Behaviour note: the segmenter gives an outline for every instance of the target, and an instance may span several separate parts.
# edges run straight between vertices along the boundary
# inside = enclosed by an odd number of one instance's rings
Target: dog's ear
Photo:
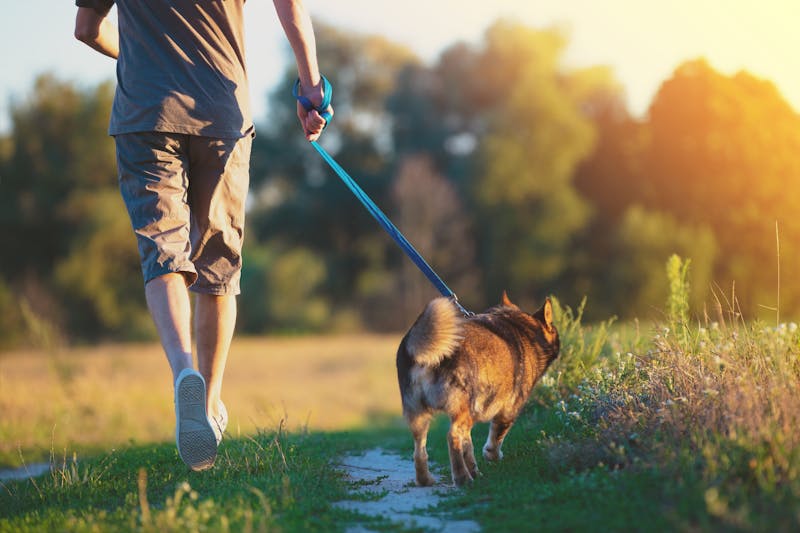
[[[504,306],[511,307],[517,307],[513,304],[508,296],[506,291],[504,290],[502,294],[501,300],[501,304]]]
[[[545,299],[544,307],[544,321],[547,327],[551,328],[553,324],[553,317],[552,304],[549,297]]]
[[[547,297],[542,307],[533,315],[538,319],[550,330],[553,326],[553,313],[551,299]]]

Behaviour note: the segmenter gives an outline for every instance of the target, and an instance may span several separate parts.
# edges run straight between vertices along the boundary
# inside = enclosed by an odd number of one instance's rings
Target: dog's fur
[[[526,402],[534,385],[558,355],[560,347],[559,335],[552,322],[552,307],[549,298],[534,315],[521,311],[504,292],[501,304],[469,318],[464,318],[451,299],[438,298],[431,301],[402,340],[397,353],[397,369],[404,416],[414,437],[414,459],[417,485],[428,486],[435,482],[428,469],[426,445],[427,434],[433,414],[437,411],[446,412],[452,422],[447,436],[453,481],[459,486],[479,476],[471,436],[471,429],[475,422],[491,422],[489,435],[482,453],[487,460],[502,459],[501,446],[504,438]]]

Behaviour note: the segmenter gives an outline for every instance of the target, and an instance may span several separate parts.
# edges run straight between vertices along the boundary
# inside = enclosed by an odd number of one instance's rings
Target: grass
[[[306,434],[260,433],[252,437],[224,440],[215,469],[204,473],[188,472],[177,457],[174,446],[170,444],[129,446],[101,457],[67,464],[65,468],[33,481],[8,484],[0,494],[0,531],[187,531],[331,531],[337,529],[337,524],[352,518],[348,513],[331,508],[329,503],[345,497],[346,485],[340,474],[330,468],[330,462],[352,442],[345,436],[322,433]]]
[[[486,530],[601,531],[800,531],[800,328],[791,323],[774,326],[743,322],[733,309],[690,324],[681,301],[686,287],[677,282],[663,325],[616,324],[611,321],[590,326],[582,325],[582,305],[574,310],[556,304],[557,323],[562,335],[562,354],[535,390],[531,401],[506,439],[504,460],[496,464],[478,460],[484,477],[456,492],[440,506],[456,517],[478,521]],[[345,496],[349,487],[334,466],[341,455],[380,446],[411,457],[412,441],[400,419],[393,365],[397,336],[274,340],[247,339],[235,346],[226,391],[233,410],[254,423],[224,442],[217,467],[205,474],[186,473],[171,442],[170,398],[150,400],[167,404],[158,428],[99,410],[94,423],[110,425],[83,440],[73,435],[66,440],[100,452],[85,460],[64,453],[57,470],[37,480],[0,485],[0,531],[76,530],[243,531],[340,531],[353,521],[376,530],[397,530],[388,522],[356,516],[330,505]],[[103,410],[113,411],[126,383],[135,382],[141,369],[120,356],[116,363],[101,363],[110,347],[93,357],[92,351],[68,360],[75,366],[49,372],[78,388],[87,372],[82,363],[120,365],[126,378],[112,386]],[[0,393],[6,413],[20,408],[14,402],[27,401],[6,393],[5,385],[32,359],[0,358]],[[437,418],[427,445],[443,479],[449,477],[446,440],[447,422]],[[264,414],[282,400],[302,422],[287,430]],[[12,434],[26,456],[40,445],[23,439],[37,428],[3,425],[3,442]],[[136,438],[111,452],[109,442],[120,442],[114,423],[120,424]],[[271,376],[269,387],[247,389],[254,373]],[[37,421],[48,420],[41,405],[25,404]],[[473,430],[476,447],[487,437],[485,425]],[[56,411],[70,412],[53,395]],[[686,269],[673,264],[675,276],[685,275]],[[161,380],[166,367],[151,372]],[[57,392],[41,390],[44,398]]]
[[[535,524],[537,530],[622,531],[796,531],[800,529],[800,344],[800,331],[794,323],[770,327],[733,320],[690,326],[680,323],[657,328],[643,339],[636,324],[612,327],[604,323],[589,329],[578,325],[580,313],[558,310],[568,346],[580,348],[580,353],[560,359],[536,389],[533,398],[507,438],[505,459],[497,464],[482,463],[484,476],[447,504],[458,516],[469,517],[492,529],[525,530]],[[433,461],[447,462],[446,448],[429,446]],[[429,439],[429,443],[445,442],[445,423]],[[486,438],[486,428],[473,432],[476,444]]]
[[[156,344],[112,345],[46,352],[30,351],[0,353],[0,467],[49,460],[54,453],[56,461],[75,452],[82,456],[95,454],[132,443],[150,443],[171,441],[174,433],[173,403],[169,369],[161,348]],[[239,338],[234,341],[226,373],[223,395],[230,414],[229,433],[235,436],[250,435],[260,429],[277,427],[281,421],[288,430],[339,430],[359,427],[385,416],[399,415],[400,411],[394,365],[394,356],[400,335],[349,335],[344,336],[282,338]]]

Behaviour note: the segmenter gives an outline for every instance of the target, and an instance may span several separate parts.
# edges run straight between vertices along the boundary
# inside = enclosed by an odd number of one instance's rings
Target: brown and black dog
[[[414,459],[417,485],[430,486],[435,482],[429,471],[426,447],[427,434],[433,414],[443,410],[450,418],[451,424],[448,436],[449,453],[453,480],[459,486],[479,476],[470,431],[476,422],[491,422],[489,435],[482,453],[487,460],[502,459],[501,447],[504,438],[525,404],[534,385],[559,354],[560,344],[558,333],[552,322],[552,307],[549,298],[533,316],[521,310],[503,293],[501,304],[466,319],[452,300],[444,297],[432,300],[402,340],[397,353],[397,369],[404,416],[414,437]]]

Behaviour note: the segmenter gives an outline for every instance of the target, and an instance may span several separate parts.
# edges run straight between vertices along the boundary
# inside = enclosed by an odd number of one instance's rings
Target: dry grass
[[[644,468],[667,469],[685,484],[690,477],[700,486],[706,512],[729,527],[747,529],[763,519],[761,506],[782,513],[773,519],[779,524],[800,523],[796,505],[800,498],[800,377],[800,329],[794,323],[771,327],[741,322],[707,323],[703,327],[660,329],[642,351],[622,352],[599,358],[580,372],[575,394],[564,395],[555,412],[566,426],[583,436],[566,443],[562,438],[547,439],[549,459],[581,471],[604,465],[613,469]],[[543,379],[545,393],[557,386],[558,378]]]
[[[25,461],[36,460],[53,452],[59,455],[65,451],[109,449],[133,440],[140,443],[170,441],[175,433],[171,381],[167,363],[160,346],[154,344],[140,345],[112,345],[64,350],[53,353],[29,351],[0,353],[0,464],[20,463],[20,449]],[[247,338],[234,340],[222,393],[230,415],[229,433],[240,435],[277,427],[281,420],[291,429],[344,429],[362,426],[376,417],[401,414],[393,357],[400,339],[399,335],[353,335],[291,338]]]
[[[741,324],[729,329],[713,324],[711,328],[699,328],[689,343],[663,334],[654,340],[654,348],[638,360],[640,372],[646,377],[634,403],[615,411],[615,416],[609,417],[614,425],[633,428],[637,425],[649,432],[660,432],[675,442],[688,441],[714,470],[726,470],[725,457],[719,454],[718,444],[722,441],[739,446],[742,451],[753,455],[746,463],[756,477],[767,474],[765,469],[787,482],[798,479],[795,456],[800,448],[800,433],[796,430],[800,425],[800,339],[796,325],[784,325],[774,328]]]

